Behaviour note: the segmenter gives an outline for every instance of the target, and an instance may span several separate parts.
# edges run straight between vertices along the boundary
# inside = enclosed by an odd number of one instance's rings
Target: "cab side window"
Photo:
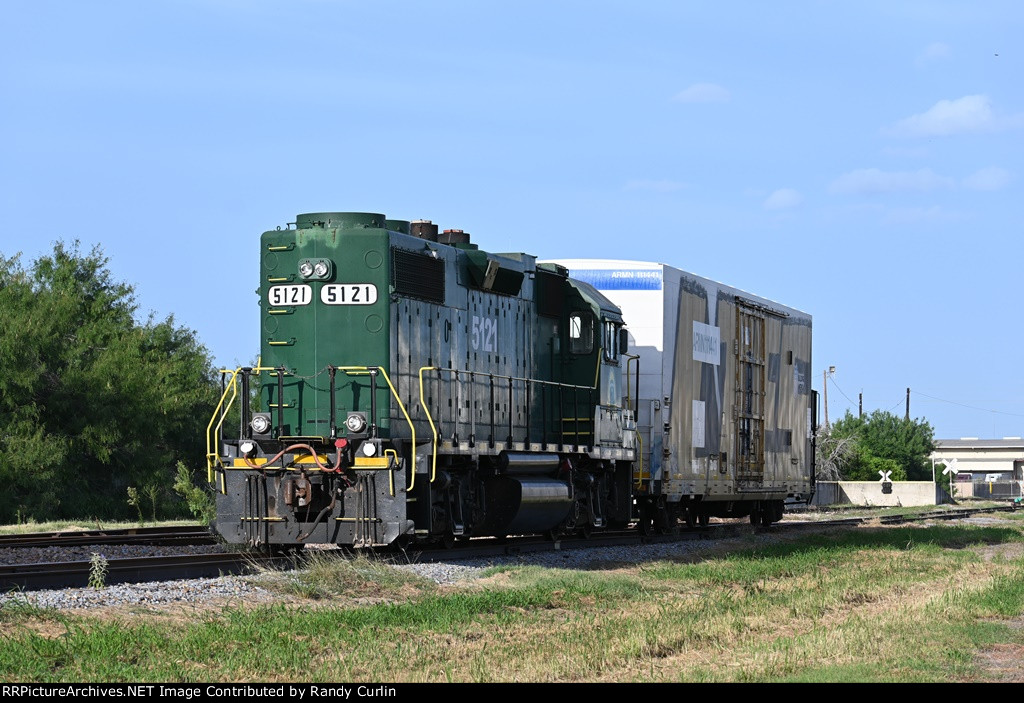
[[[610,362],[617,363],[620,355],[619,344],[619,333],[620,325],[614,322],[605,320],[603,323],[602,344],[604,360]]]
[[[593,316],[586,312],[573,312],[569,318],[569,332],[570,352],[574,354],[588,354],[593,351],[594,329],[594,323]]]

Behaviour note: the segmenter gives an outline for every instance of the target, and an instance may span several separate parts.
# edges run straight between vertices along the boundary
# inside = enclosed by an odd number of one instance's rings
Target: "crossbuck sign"
[[[882,483],[889,482],[892,471],[885,471],[879,470],[878,472],[881,477],[880,482]]]
[[[942,472],[944,475],[952,473],[954,476],[960,472],[956,469],[956,465],[958,461],[956,458],[950,460],[938,459],[939,463],[945,464],[945,468]]]

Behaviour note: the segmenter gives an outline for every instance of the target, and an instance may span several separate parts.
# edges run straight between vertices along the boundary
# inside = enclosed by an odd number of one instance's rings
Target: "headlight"
[[[350,433],[359,433],[366,429],[366,420],[361,414],[353,413],[348,415],[345,424]]]
[[[271,425],[270,420],[266,415],[255,415],[251,422],[251,427],[256,434],[266,434],[269,430]]]
[[[361,449],[362,452],[365,456],[370,457],[374,456],[376,453],[376,446],[372,442],[368,441],[362,444]]]
[[[299,266],[299,274],[304,278],[308,278],[312,276],[314,272],[314,268],[312,264],[307,261],[303,261]]]
[[[320,278],[324,278],[328,275],[329,271],[329,267],[327,262],[321,260],[316,263],[313,269],[313,273],[316,277]]]

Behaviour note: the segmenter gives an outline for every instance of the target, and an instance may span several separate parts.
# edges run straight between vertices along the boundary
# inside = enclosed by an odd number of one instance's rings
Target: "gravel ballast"
[[[701,538],[651,544],[580,548],[461,559],[454,553],[446,561],[394,564],[394,568],[413,573],[442,585],[449,585],[478,577],[491,565],[535,565],[544,567],[587,570],[628,566],[666,559],[691,558],[717,550],[766,543],[786,538],[780,534],[760,533],[722,539]],[[281,601],[283,596],[260,586],[262,576],[232,575],[212,578],[112,585],[101,589],[73,588],[0,594],[0,607],[19,602],[45,608],[64,609],[81,609],[124,606],[161,607],[177,605],[196,606],[229,603],[272,603]],[[0,549],[0,564],[67,561],[87,561],[94,552],[109,559],[189,553],[212,553],[221,550],[217,545],[199,545],[171,547],[101,545],[103,546],[53,547],[38,549]],[[998,517],[968,518],[967,522],[998,521]]]
[[[19,602],[43,608],[78,609],[136,606],[199,605],[224,602],[273,603],[282,597],[258,585],[262,576],[230,575],[214,578],[111,585],[100,589],[74,588],[9,593],[0,595],[0,607]],[[512,564],[536,565],[550,568],[591,569],[615,565],[633,564],[667,558],[676,558],[695,551],[709,548],[713,541],[702,539],[660,544],[583,548],[474,559],[453,558],[448,561],[398,564],[392,567],[432,580],[441,586],[479,577],[490,566]],[[100,553],[109,559],[180,553],[206,553],[217,551],[216,546],[169,547],[107,546],[101,547],[47,548],[31,558],[34,563],[68,560],[88,560],[92,553]],[[0,554],[0,563],[27,563],[28,550],[1,550],[20,551],[18,562],[6,561],[16,556]]]

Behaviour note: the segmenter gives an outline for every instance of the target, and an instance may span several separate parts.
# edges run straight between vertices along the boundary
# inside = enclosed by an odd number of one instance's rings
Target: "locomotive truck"
[[[361,547],[417,542],[452,543],[474,537],[540,533],[555,537],[634,526],[648,533],[707,523],[711,516],[744,517],[764,526],[782,518],[785,499],[808,500],[814,489],[814,393],[810,388],[811,316],[662,264],[596,260],[541,261],[529,254],[484,252],[461,230],[443,230],[428,220],[391,220],[377,213],[329,212],[302,214],[286,227],[264,232],[260,242],[260,361],[225,373],[224,393],[207,430],[208,476],[216,491],[216,530],[229,541],[280,550],[321,543]]]

